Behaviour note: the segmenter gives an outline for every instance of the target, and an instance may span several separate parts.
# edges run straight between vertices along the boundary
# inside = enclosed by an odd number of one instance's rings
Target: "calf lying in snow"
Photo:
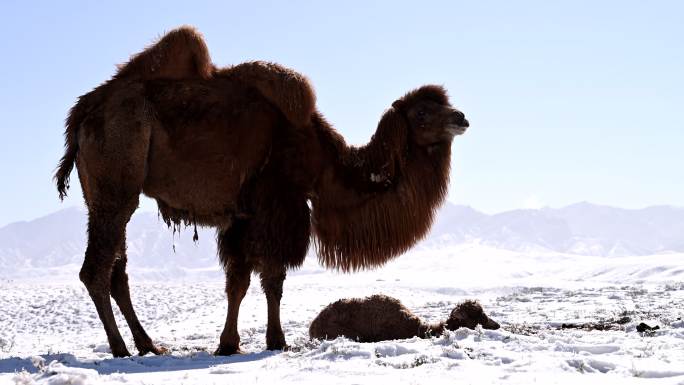
[[[435,324],[426,324],[394,298],[383,295],[374,295],[363,299],[356,298],[339,300],[327,306],[313,321],[310,327],[309,332],[311,338],[326,339],[334,339],[341,335],[360,342],[375,342],[379,341],[410,338],[416,336],[423,338],[440,334],[446,329],[455,330],[461,327],[474,328],[478,324],[487,329],[499,329],[499,324],[487,317],[479,303],[471,300],[466,301],[456,306],[446,321]]]

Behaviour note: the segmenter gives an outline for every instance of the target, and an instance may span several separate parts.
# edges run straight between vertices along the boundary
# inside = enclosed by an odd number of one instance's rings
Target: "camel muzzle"
[[[469,127],[469,123],[464,114],[458,110],[454,110],[450,117],[450,125],[454,124],[460,127],[465,128]]]
[[[488,318],[485,324],[483,325],[482,325],[484,329],[488,329],[493,330],[499,329],[500,327],[499,323],[489,318]]]

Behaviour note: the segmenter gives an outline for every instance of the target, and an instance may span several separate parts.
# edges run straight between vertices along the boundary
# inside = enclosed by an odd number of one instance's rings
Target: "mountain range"
[[[476,242],[494,247],[522,252],[535,251],[548,251],[573,254],[614,257],[636,255],[646,255],[669,252],[684,252],[684,208],[669,206],[653,206],[642,209],[624,209],[582,202],[559,208],[525,209],[508,211],[492,215],[484,214],[466,206],[447,204],[439,214],[427,240],[428,244],[440,243],[445,244]]]
[[[613,257],[678,252],[684,252],[684,208],[668,206],[655,206],[636,210],[597,205],[584,202],[559,208],[525,209],[508,211],[491,215],[480,212],[470,207],[446,203],[438,213],[430,234],[419,244],[419,248],[437,248],[466,243],[474,243],[526,253],[546,252]],[[0,228],[0,277],[11,277],[24,270],[45,271],[67,267],[76,271],[82,262],[86,239],[86,212],[79,208],[67,208],[34,220],[13,223]],[[155,271],[161,268],[167,273],[206,269],[214,272],[218,267],[215,244],[215,232],[211,229],[198,228],[199,242],[192,242],[193,229],[189,228],[175,233],[160,220],[155,212],[137,212],[131,220],[127,231],[129,263],[131,269]]]

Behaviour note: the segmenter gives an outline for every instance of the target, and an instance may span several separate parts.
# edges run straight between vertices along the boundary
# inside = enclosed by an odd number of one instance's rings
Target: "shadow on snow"
[[[13,373],[25,370],[31,373],[38,373],[41,369],[41,365],[36,366],[33,362],[44,362],[45,367],[55,360],[67,367],[96,370],[99,374],[159,372],[204,369],[219,365],[255,361],[263,359],[279,354],[281,351],[264,351],[262,352],[228,356],[215,356],[205,352],[192,353],[186,356],[173,356],[173,355],[118,358],[92,359],[80,359],[69,353],[51,354],[41,355],[28,358],[13,357],[0,360],[0,373]]]

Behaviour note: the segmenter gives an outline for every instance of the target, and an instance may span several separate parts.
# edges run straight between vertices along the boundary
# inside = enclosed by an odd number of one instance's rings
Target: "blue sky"
[[[3,187],[0,191],[0,224],[37,217],[70,205],[81,205],[82,198],[76,182],[68,199],[61,205],[50,177],[62,151],[63,120],[75,99],[112,75],[115,66],[168,30],[182,24],[193,24],[204,34],[215,62],[223,66],[256,59],[274,60],[308,75],[317,89],[319,108],[351,143],[362,144],[369,139],[382,112],[402,93],[428,82],[446,85],[453,103],[465,111],[472,129],[454,141],[453,169],[449,200],[488,212],[523,207],[560,206],[583,200],[631,208],[660,204],[684,205],[684,27],[682,2],[591,1],[451,2],[358,1],[148,2],[56,2],[4,1],[0,5],[0,133],[0,171]],[[151,202],[144,202],[144,209],[155,209]]]

